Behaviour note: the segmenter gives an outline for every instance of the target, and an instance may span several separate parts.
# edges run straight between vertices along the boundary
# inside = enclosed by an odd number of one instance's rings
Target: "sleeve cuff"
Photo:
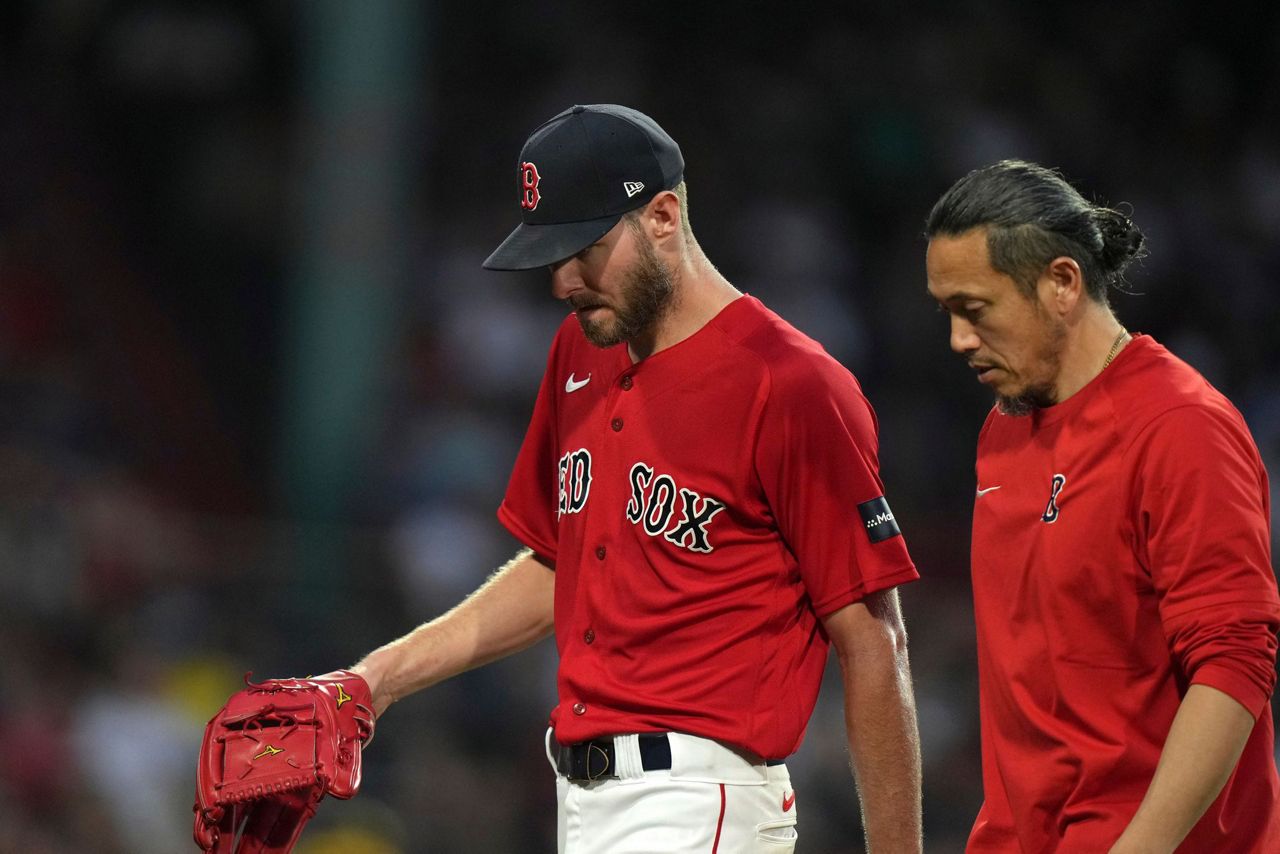
[[[541,557],[556,562],[557,550],[555,543],[549,542],[535,535],[530,528],[515,516],[504,501],[500,506],[496,514],[500,522],[514,537]]]
[[[897,571],[877,577],[869,582],[847,590],[840,594],[827,597],[813,603],[814,610],[819,618],[824,618],[846,606],[858,602],[871,594],[919,579],[919,574],[913,563],[908,563]]]
[[[1214,688],[1226,694],[1241,704],[1257,720],[1266,709],[1271,694],[1257,685],[1255,681],[1241,674],[1229,666],[1212,662],[1208,662],[1197,669],[1191,680],[1191,684],[1199,684]]]

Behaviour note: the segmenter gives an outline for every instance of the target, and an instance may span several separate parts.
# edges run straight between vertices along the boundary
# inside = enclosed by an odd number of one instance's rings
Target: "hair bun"
[[[1129,217],[1119,211],[1109,208],[1097,207],[1092,211],[1102,239],[1102,248],[1099,259],[1106,272],[1115,278],[1121,275],[1131,262],[1144,254],[1145,237]]]

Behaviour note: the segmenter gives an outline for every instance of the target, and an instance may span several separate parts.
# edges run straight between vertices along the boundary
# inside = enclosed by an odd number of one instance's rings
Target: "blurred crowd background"
[[[0,7],[0,821],[0,851],[166,854],[188,850],[196,757],[204,725],[243,676],[305,675],[341,667],[453,604],[518,548],[493,517],[529,415],[550,336],[566,310],[550,298],[545,273],[493,274],[478,265],[518,220],[515,158],[531,129],[572,103],[621,102],[650,113],[683,145],[695,232],[723,273],[820,341],[858,375],[879,415],[886,489],[924,579],[904,590],[924,754],[927,851],[958,852],[980,801],[972,616],[967,582],[974,439],[991,400],[947,346],[947,324],[924,293],[922,221],[935,198],[968,169],[1014,155],[1058,167],[1094,200],[1130,206],[1152,252],[1113,301],[1128,328],[1153,334],[1199,369],[1242,409],[1275,480],[1280,481],[1280,10],[1275,4],[1055,3],[645,4],[468,2],[14,0]],[[554,645],[550,644],[399,703],[380,723],[356,800],[325,804],[299,851],[372,853],[554,851],[554,789],[541,741],[554,690]],[[862,852],[858,810],[842,741],[838,681],[831,678],[793,769],[803,852]]]

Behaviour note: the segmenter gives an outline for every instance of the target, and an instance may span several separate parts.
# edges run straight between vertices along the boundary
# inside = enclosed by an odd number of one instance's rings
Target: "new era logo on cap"
[[[661,191],[672,189],[683,179],[684,162],[678,145],[654,120],[639,112],[619,105],[603,104],[571,107],[539,127],[526,142],[517,163],[521,222],[483,264],[487,269],[520,270],[550,265],[576,254],[611,230],[627,212],[642,207]]]

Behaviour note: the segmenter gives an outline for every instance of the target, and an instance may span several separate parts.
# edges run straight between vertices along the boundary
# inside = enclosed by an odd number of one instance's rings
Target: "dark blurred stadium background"
[[[1129,328],[1154,333],[1234,398],[1280,480],[1280,18],[1275,4],[1059,3],[767,5],[268,0],[259,3],[14,0],[0,9],[0,851],[173,853],[188,850],[194,763],[203,725],[246,671],[278,676],[333,670],[451,605],[518,547],[492,517],[529,414],[550,334],[565,311],[549,297],[545,274],[492,275],[478,264],[516,222],[515,158],[530,129],[573,102],[621,101],[654,115],[684,147],[696,232],[724,273],[821,341],[859,376],[879,414],[887,490],[924,578],[905,592],[925,758],[927,851],[958,851],[980,800],[972,623],[966,578],[973,444],[989,399],[947,347],[945,322],[924,294],[922,220],[936,196],[970,167],[1015,155],[1058,167],[1100,201],[1131,204],[1153,253],[1114,302]],[[554,792],[540,741],[553,694],[554,650],[550,644],[397,705],[381,723],[358,799],[325,805],[300,850],[311,852],[543,852],[554,849]],[[793,766],[801,813],[801,850],[821,854],[863,850],[834,691],[827,691]]]

